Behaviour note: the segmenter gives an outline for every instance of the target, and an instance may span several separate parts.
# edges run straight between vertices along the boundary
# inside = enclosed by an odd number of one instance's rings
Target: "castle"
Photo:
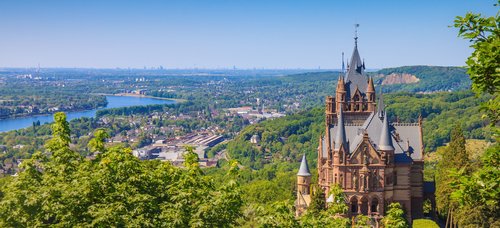
[[[418,123],[391,123],[389,116],[384,107],[382,93],[378,98],[377,103],[373,79],[368,77],[365,72],[365,65],[359,55],[356,35],[354,50],[350,61],[343,75],[339,75],[335,97],[330,96],[326,97],[325,124],[325,133],[319,139],[317,163],[318,179],[318,186],[324,190],[327,202],[333,198],[329,194],[330,187],[334,184],[338,184],[344,191],[349,209],[347,216],[355,216],[359,214],[367,215],[375,221],[379,221],[384,216],[384,208],[392,202],[399,202],[404,208],[410,221],[423,216],[423,173],[424,163],[423,159],[424,149],[422,135],[422,122],[420,117]],[[307,208],[311,201],[311,174],[304,155],[297,177],[297,198],[296,205],[297,215],[301,215]]]

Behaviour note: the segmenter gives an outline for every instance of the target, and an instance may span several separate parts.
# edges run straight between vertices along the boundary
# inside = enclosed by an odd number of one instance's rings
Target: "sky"
[[[358,45],[361,57],[365,59],[367,69],[413,65],[463,66],[466,58],[471,52],[468,41],[457,37],[457,29],[451,27],[455,16],[471,12],[494,15],[498,9],[492,0],[383,0],[378,1],[368,0],[327,0],[167,0],[163,1],[67,0],[1,0],[0,5],[0,67],[40,67],[131,68],[155,67],[174,68],[268,68],[337,69],[341,67],[341,53],[345,52],[346,58],[352,54],[354,43],[354,24],[360,24],[358,30],[359,40]]]

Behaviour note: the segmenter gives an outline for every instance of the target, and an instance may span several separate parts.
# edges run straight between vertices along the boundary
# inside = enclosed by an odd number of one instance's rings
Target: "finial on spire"
[[[356,23],[355,26],[355,38],[354,36],[355,42],[356,47],[357,45],[358,36],[358,32],[357,28],[361,25]]]

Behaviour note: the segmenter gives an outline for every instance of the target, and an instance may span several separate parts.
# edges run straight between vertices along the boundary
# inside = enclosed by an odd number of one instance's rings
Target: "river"
[[[172,104],[177,101],[171,100],[167,100],[151,98],[144,97],[122,96],[106,96],[108,103],[107,107],[84,111],[66,112],[68,121],[74,119],[84,117],[95,117],[96,111],[103,109],[124,107],[133,106],[141,106],[157,104]],[[33,122],[39,121],[43,124],[44,123],[49,123],[53,121],[53,114],[48,114],[50,115],[46,115],[27,117],[23,117],[7,119],[0,119],[0,132],[3,132],[20,129],[32,126]]]

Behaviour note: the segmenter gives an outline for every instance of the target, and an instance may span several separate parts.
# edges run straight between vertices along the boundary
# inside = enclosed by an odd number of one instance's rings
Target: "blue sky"
[[[354,24],[359,22],[359,48],[361,56],[366,60],[367,68],[378,68],[408,65],[432,65],[461,66],[471,51],[468,42],[457,37],[457,30],[449,27],[456,15],[463,15],[469,11],[482,13],[486,15],[494,15],[497,9],[492,5],[497,1],[457,0],[359,1],[273,0],[209,0],[149,1],[75,0],[71,1],[53,0],[42,1],[12,0],[1,0],[0,5],[0,67],[31,67],[39,64],[43,67],[90,67],[101,68],[128,67],[137,68],[162,66],[166,68],[219,68],[235,66],[239,68],[340,68],[342,50],[348,56],[352,53],[353,45]]]

